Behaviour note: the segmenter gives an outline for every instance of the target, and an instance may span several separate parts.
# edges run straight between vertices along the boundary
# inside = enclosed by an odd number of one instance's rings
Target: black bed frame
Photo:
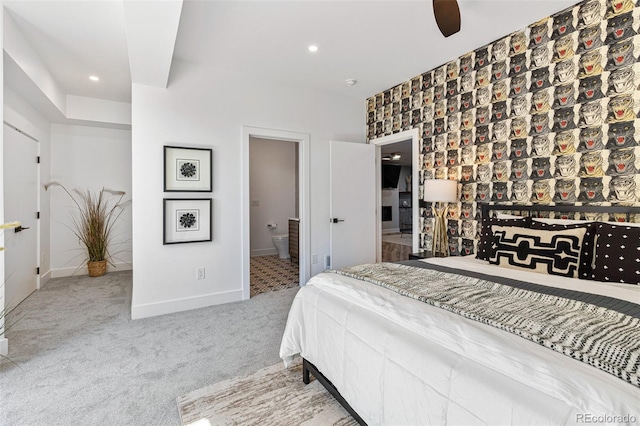
[[[628,222],[632,214],[640,214],[640,206],[625,206],[619,205],[613,206],[591,205],[528,205],[506,204],[500,204],[478,203],[481,210],[481,217],[488,217],[491,211],[498,211],[543,212],[566,213],[616,213],[625,215]]]
[[[367,426],[364,421],[355,411],[341,395],[332,383],[319,371],[315,365],[303,358],[303,380],[304,384],[310,384],[310,373],[314,376],[346,410],[360,425]]]
[[[481,217],[489,217],[491,211],[501,211],[536,212],[573,213],[610,213],[625,214],[628,222],[633,214],[640,215],[640,206],[625,206],[617,205],[613,206],[591,205],[527,205],[478,203],[478,206],[481,210]],[[303,381],[306,385],[310,383],[310,374],[314,376],[346,410],[360,425],[367,426],[364,421],[348,403],[342,396],[332,383],[319,371],[317,367],[307,360],[303,358]]]

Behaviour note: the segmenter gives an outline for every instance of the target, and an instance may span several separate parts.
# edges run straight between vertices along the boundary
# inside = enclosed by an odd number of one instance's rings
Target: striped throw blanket
[[[512,333],[583,362],[614,375],[640,388],[640,319],[611,309],[572,299],[528,290],[473,277],[391,263],[358,265],[331,272],[369,282],[386,288],[400,294]]]

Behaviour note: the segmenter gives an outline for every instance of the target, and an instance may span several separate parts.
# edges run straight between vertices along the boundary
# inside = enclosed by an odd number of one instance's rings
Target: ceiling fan
[[[433,4],[434,14],[438,27],[444,36],[448,37],[460,31],[460,26],[461,20],[459,7],[456,0],[433,0]]]
[[[383,156],[380,158],[384,161],[397,161],[401,159],[401,154],[399,153],[391,153]]]

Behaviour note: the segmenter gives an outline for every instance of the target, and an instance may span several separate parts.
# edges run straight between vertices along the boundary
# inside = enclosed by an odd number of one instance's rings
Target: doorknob
[[[346,220],[335,218],[330,218],[330,223],[334,223],[343,222]]]
[[[18,227],[14,228],[14,232],[16,233],[21,232],[24,230],[31,229],[28,227],[16,226]]]

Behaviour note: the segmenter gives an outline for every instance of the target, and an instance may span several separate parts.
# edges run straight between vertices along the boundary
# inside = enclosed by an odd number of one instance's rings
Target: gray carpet
[[[176,402],[177,396],[232,377],[249,373],[278,362],[278,350],[289,308],[297,288],[262,294],[247,301],[134,321],[130,321],[131,285],[131,272],[116,272],[99,278],[77,277],[52,280],[45,288],[33,294],[14,311],[13,317],[23,316],[14,328],[7,332],[10,348],[9,355],[20,367],[0,359],[0,425],[180,425]]]

